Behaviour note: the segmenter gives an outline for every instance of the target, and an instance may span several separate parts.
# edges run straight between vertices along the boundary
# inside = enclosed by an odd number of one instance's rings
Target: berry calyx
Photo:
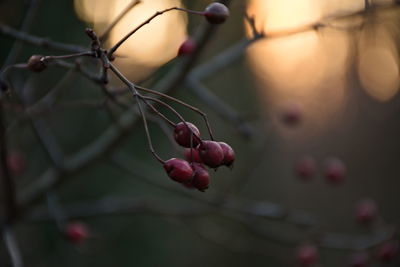
[[[222,162],[221,165],[226,165],[224,166],[230,167],[232,166],[234,161],[235,161],[235,153],[231,146],[223,142],[219,142],[219,144],[222,149],[224,157]]]
[[[190,181],[192,179],[193,175],[193,170],[189,163],[183,159],[171,158],[165,162],[163,166],[169,177],[173,180],[180,183],[186,183]]]
[[[395,241],[391,240],[393,241],[388,241],[382,244],[378,249],[378,259],[383,262],[389,262],[393,260],[399,252],[399,243]]]
[[[204,166],[198,163],[193,163],[192,166],[194,173],[193,179],[191,183],[192,185],[200,191],[204,192],[209,186],[210,181],[210,177],[209,173]]]
[[[207,6],[204,12],[204,15],[208,22],[212,24],[220,24],[224,23],[229,16],[230,13],[228,8],[224,5],[223,4],[214,2]]]
[[[311,179],[315,176],[317,167],[316,162],[314,158],[310,156],[305,156],[299,160],[298,161],[295,165],[295,172],[298,177],[303,181],[307,181]]]
[[[346,167],[344,163],[339,159],[336,158],[332,158],[327,160],[325,166],[324,175],[328,182],[332,184],[339,184],[343,182],[345,178],[346,172]]]
[[[204,164],[212,168],[215,168],[220,167],[224,159],[224,153],[221,147],[218,142],[212,141],[203,141],[198,148],[200,157]]]
[[[42,61],[43,56],[41,55],[32,55],[29,59],[27,63],[27,67],[32,71],[36,72],[40,72],[44,70],[47,66],[43,60]]]
[[[196,49],[196,42],[191,38],[189,38],[183,42],[180,46],[178,52],[178,56],[184,56],[192,54]]]
[[[200,132],[197,127],[193,124],[189,122],[181,122],[177,124],[176,125],[174,131],[174,138],[178,144],[184,147],[189,148],[192,146],[197,147],[200,141],[199,136],[200,138]]]
[[[86,224],[79,222],[74,222],[68,224],[65,229],[64,232],[65,237],[71,242],[75,244],[77,244],[81,243],[86,240],[89,236],[89,230]]]
[[[350,256],[349,262],[349,266],[352,267],[364,267],[368,266],[369,260],[369,255],[365,252],[356,252]]]
[[[360,224],[366,225],[371,223],[376,217],[377,216],[378,208],[375,202],[371,199],[363,199],[357,204],[356,209],[356,221]]]
[[[296,257],[297,262],[302,266],[306,267],[307,266],[311,266],[315,264],[318,260],[318,251],[316,247],[312,245],[303,245],[297,248]]]
[[[193,148],[186,148],[184,151],[184,156],[187,161],[190,162],[202,163],[202,161],[200,157],[199,152],[197,149]]]

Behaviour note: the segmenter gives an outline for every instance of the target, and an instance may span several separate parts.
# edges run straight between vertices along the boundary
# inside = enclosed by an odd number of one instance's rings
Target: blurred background
[[[356,251],[366,249],[370,258],[370,266],[400,266],[398,257],[385,264],[379,263],[379,245],[396,236],[400,215],[396,202],[400,203],[399,184],[400,170],[399,81],[400,7],[392,1],[348,0],[257,0],[230,1],[230,16],[226,23],[218,26],[202,52],[195,70],[221,56],[230,62],[202,78],[200,88],[182,82],[171,94],[206,112],[217,139],[231,144],[237,154],[234,169],[220,168],[217,172],[211,171],[211,186],[205,193],[188,189],[170,180],[148,149],[142,124],[136,124],[114,149],[89,166],[67,176],[49,195],[29,207],[27,214],[14,228],[25,266],[242,266],[296,266],[296,248],[303,243],[319,245],[319,260],[315,266],[349,266],[348,259]],[[113,121],[105,107],[67,105],[78,101],[101,101],[104,97],[98,86],[76,72],[55,66],[41,73],[18,70],[9,71],[8,76],[19,97],[29,103],[35,103],[57,87],[57,107],[42,115],[65,155],[73,155],[98,138]],[[128,40],[118,51],[115,63],[128,78],[149,88],[156,88],[184,59],[176,57],[180,44],[206,24],[203,17],[172,11],[157,18]],[[85,47],[91,45],[83,29],[91,27],[100,34],[131,1],[125,0],[85,0],[61,1],[41,0],[29,30],[31,34]],[[17,120],[24,111],[8,108],[7,113],[10,150],[20,155],[24,166],[16,176],[17,190],[23,190],[33,184],[52,164],[28,121]],[[109,48],[131,29],[158,11],[175,5],[202,11],[211,1],[143,0],[116,25],[105,45]],[[156,149],[163,158],[180,157],[182,153],[171,140],[172,128],[165,131],[156,120],[150,119],[149,126]],[[19,29],[31,1],[1,0],[0,5],[0,23]],[[64,220],[81,221],[89,227],[90,237],[78,245],[69,243],[60,232],[55,221],[57,215]],[[357,202],[366,198],[374,200],[378,208],[377,218],[367,227],[358,225],[355,218]],[[63,52],[23,44],[15,62],[24,63],[32,54],[59,55]],[[197,113],[171,103],[187,120],[196,123],[205,137],[206,127]],[[0,34],[0,62],[4,64],[14,43],[13,38]],[[311,178],[302,176],[298,164],[305,158],[311,159]],[[332,161],[339,162],[339,182],[331,181],[327,172]],[[0,266],[12,266],[3,243],[0,250]],[[121,84],[111,75],[110,92],[120,92]],[[135,103],[126,92],[119,97],[130,106]],[[254,30],[264,37],[245,46],[254,36]],[[96,65],[88,59],[82,63],[95,70]],[[124,112],[111,106],[111,113],[118,116]],[[254,29],[245,18],[245,13],[254,19]],[[106,213],[90,212],[99,207]]]

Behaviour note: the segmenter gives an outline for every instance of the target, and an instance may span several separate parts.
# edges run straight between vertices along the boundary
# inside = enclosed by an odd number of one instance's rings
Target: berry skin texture
[[[352,267],[367,267],[369,263],[369,257],[368,253],[364,252],[357,252],[353,254],[352,254],[349,259],[349,266]]]
[[[85,223],[77,222],[72,222],[74,223],[69,223],[66,227],[64,231],[65,236],[70,242],[75,244],[79,244],[86,240],[89,236],[89,230]]]
[[[398,255],[399,251],[399,243],[395,241],[391,240],[393,241],[388,241],[382,244],[378,249],[378,259],[382,262],[389,262],[391,261]]]
[[[7,156],[7,166],[11,174],[11,175],[16,176],[20,175],[25,171],[26,165],[26,160],[24,156],[24,155],[17,151],[10,151],[8,155]]]
[[[200,141],[198,137],[200,137],[200,132],[196,126],[189,122],[183,123],[185,122],[180,122],[175,126],[174,133],[174,138],[176,142],[180,145],[184,147],[189,148],[191,147],[191,141],[190,141],[192,138],[192,145],[193,147],[197,147]]]
[[[202,163],[202,161],[200,157],[199,152],[197,149],[193,148],[186,148],[184,151],[184,156],[187,161],[190,162]]]
[[[210,181],[210,177],[209,173],[204,166],[198,163],[193,163],[192,168],[193,166],[194,174],[191,184],[200,191],[204,192],[209,186]]]
[[[346,167],[345,165],[340,159],[336,158],[331,158],[326,161],[324,172],[324,175],[328,182],[332,184],[339,184],[343,182],[345,178],[346,172]]]
[[[231,146],[223,142],[219,142],[219,144],[223,151],[224,158],[221,164],[222,165],[226,165],[224,166],[230,167],[232,166],[235,160],[235,153]]]
[[[311,245],[303,245],[299,247],[298,248],[296,254],[296,259],[299,264],[304,267],[312,266],[317,263],[319,257],[317,248],[315,246]]]
[[[32,71],[36,72],[40,72],[46,69],[47,65],[41,60],[43,57],[42,55],[32,55],[29,59],[27,63],[28,68]]]
[[[204,12],[205,17],[208,22],[212,24],[220,24],[224,23],[229,16],[230,14],[229,9],[224,5],[220,3],[216,3],[214,2],[207,6]]]
[[[184,56],[192,54],[196,49],[196,42],[191,38],[189,38],[183,42],[179,48],[178,52],[178,56]]]
[[[192,168],[188,162],[182,159],[172,158],[165,162],[163,166],[169,177],[173,180],[180,183],[185,183],[189,182],[192,178],[194,173]]]
[[[356,206],[356,220],[359,224],[364,225],[369,225],[376,217],[378,212],[378,208],[376,202],[371,199],[362,199]]]
[[[310,156],[303,156],[295,165],[295,172],[297,176],[298,177],[302,180],[304,181],[308,181],[312,179],[315,175],[317,170],[317,166],[316,162],[314,158]]]
[[[220,167],[224,160],[224,153],[221,147],[218,142],[212,141],[203,141],[198,148],[199,150],[200,157],[204,164],[212,168],[215,168]]]

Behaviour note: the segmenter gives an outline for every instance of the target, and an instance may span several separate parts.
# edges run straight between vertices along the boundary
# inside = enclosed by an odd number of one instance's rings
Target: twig
[[[19,249],[13,232],[11,226],[7,225],[6,224],[3,228],[3,238],[7,249],[11,259],[12,266],[15,267],[23,267],[23,263],[21,254]]]

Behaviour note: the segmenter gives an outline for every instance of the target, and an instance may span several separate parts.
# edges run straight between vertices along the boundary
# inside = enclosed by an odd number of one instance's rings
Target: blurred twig
[[[7,249],[9,254],[10,254],[11,262],[13,267],[24,267],[21,254],[16,241],[13,230],[12,230],[11,226],[7,225],[6,224],[3,228],[3,238]]]

